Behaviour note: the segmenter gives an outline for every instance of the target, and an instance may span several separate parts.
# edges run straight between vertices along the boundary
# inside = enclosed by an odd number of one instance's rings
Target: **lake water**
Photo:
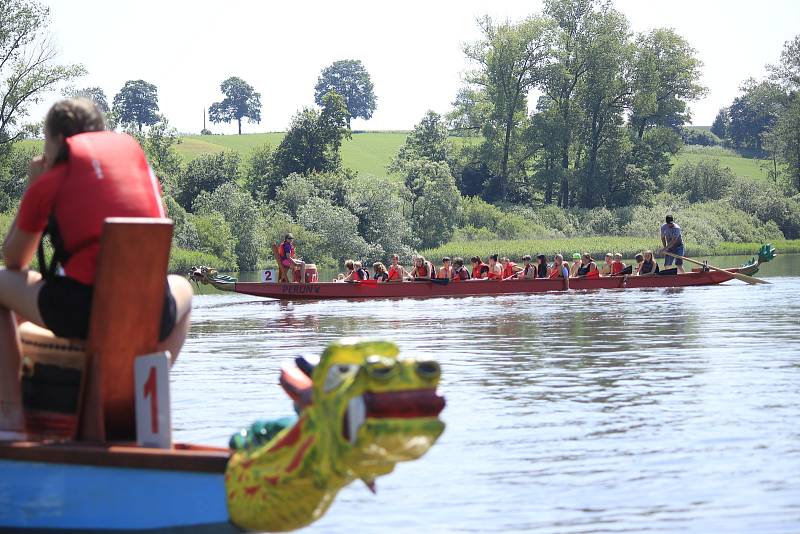
[[[232,432],[256,419],[290,414],[292,405],[277,384],[280,365],[300,353],[319,353],[326,343],[343,336],[362,335],[395,340],[406,355],[437,359],[443,367],[442,390],[447,399],[445,433],[427,455],[417,461],[398,465],[394,473],[378,479],[376,496],[358,482],[342,490],[326,516],[307,530],[338,533],[365,532],[713,532],[800,533],[800,256],[784,256],[762,267],[761,273],[772,285],[752,286],[736,281],[705,288],[600,291],[451,299],[286,303],[205,290],[195,298],[191,334],[172,374],[174,438],[223,446]],[[738,265],[745,258],[718,258],[714,265]]]

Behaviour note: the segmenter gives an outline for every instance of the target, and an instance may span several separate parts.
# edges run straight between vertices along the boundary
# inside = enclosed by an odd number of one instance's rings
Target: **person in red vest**
[[[392,255],[391,265],[388,271],[388,282],[401,282],[405,280],[408,276],[403,266],[399,264],[399,257],[396,253]]]
[[[472,270],[472,274],[471,279],[476,280],[487,279],[489,270],[489,266],[483,262],[480,256],[475,256],[471,258]]]
[[[0,269],[0,305],[61,337],[87,339],[101,230],[107,217],[166,217],[159,185],[137,141],[128,135],[105,131],[105,119],[90,99],[61,100],[49,110],[44,123],[44,155],[33,159],[29,167],[29,183],[21,201],[17,215],[3,244],[4,269]],[[174,362],[188,332],[192,289],[185,277],[170,275],[167,280],[160,329],[158,350],[170,350]],[[46,228],[54,246],[54,260],[48,269],[40,263],[41,274],[29,268]],[[136,267],[121,265],[123,269]]]
[[[457,257],[453,261],[453,271],[452,280],[456,282],[465,281],[470,279],[470,275],[468,271],[464,266],[464,262],[463,258]]]
[[[523,271],[523,268],[510,260],[508,257],[503,257],[501,263],[503,268],[502,277],[503,280],[513,279],[518,277],[519,273]]]
[[[615,253],[613,257],[612,270],[612,275],[617,275],[621,273],[621,272],[625,270],[626,266],[623,262],[623,257],[621,253]]]
[[[305,262],[295,257],[294,237],[291,233],[287,233],[278,249],[281,263],[283,267],[293,272],[299,270],[299,278],[301,282],[305,282]],[[289,281],[294,281],[293,278]]]
[[[503,276],[503,268],[498,259],[498,254],[492,254],[489,258],[488,271],[487,278],[491,280],[502,280]]]

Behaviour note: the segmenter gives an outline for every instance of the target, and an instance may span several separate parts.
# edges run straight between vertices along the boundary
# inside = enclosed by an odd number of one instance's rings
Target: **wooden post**
[[[166,277],[172,233],[172,221],[168,219],[112,218],[106,220],[100,245],[87,348],[90,357],[80,437],[88,441],[135,440],[134,375],[134,360],[136,356],[155,352],[157,344],[165,292]]]

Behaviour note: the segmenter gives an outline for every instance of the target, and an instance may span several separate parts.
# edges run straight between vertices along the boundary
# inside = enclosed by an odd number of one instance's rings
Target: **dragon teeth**
[[[360,427],[364,424],[366,417],[366,406],[362,395],[360,395],[351,399],[348,403],[347,414],[347,421],[349,437],[349,441],[353,444],[355,444],[357,439],[357,433]]]

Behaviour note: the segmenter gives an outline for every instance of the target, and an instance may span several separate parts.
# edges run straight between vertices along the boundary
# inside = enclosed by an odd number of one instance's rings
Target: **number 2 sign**
[[[169,351],[136,357],[134,365],[136,429],[138,445],[146,447],[171,448],[171,428],[169,382],[169,364],[170,358]]]
[[[264,271],[263,270],[262,282],[276,282],[277,277],[277,273],[275,269],[268,269]]]

